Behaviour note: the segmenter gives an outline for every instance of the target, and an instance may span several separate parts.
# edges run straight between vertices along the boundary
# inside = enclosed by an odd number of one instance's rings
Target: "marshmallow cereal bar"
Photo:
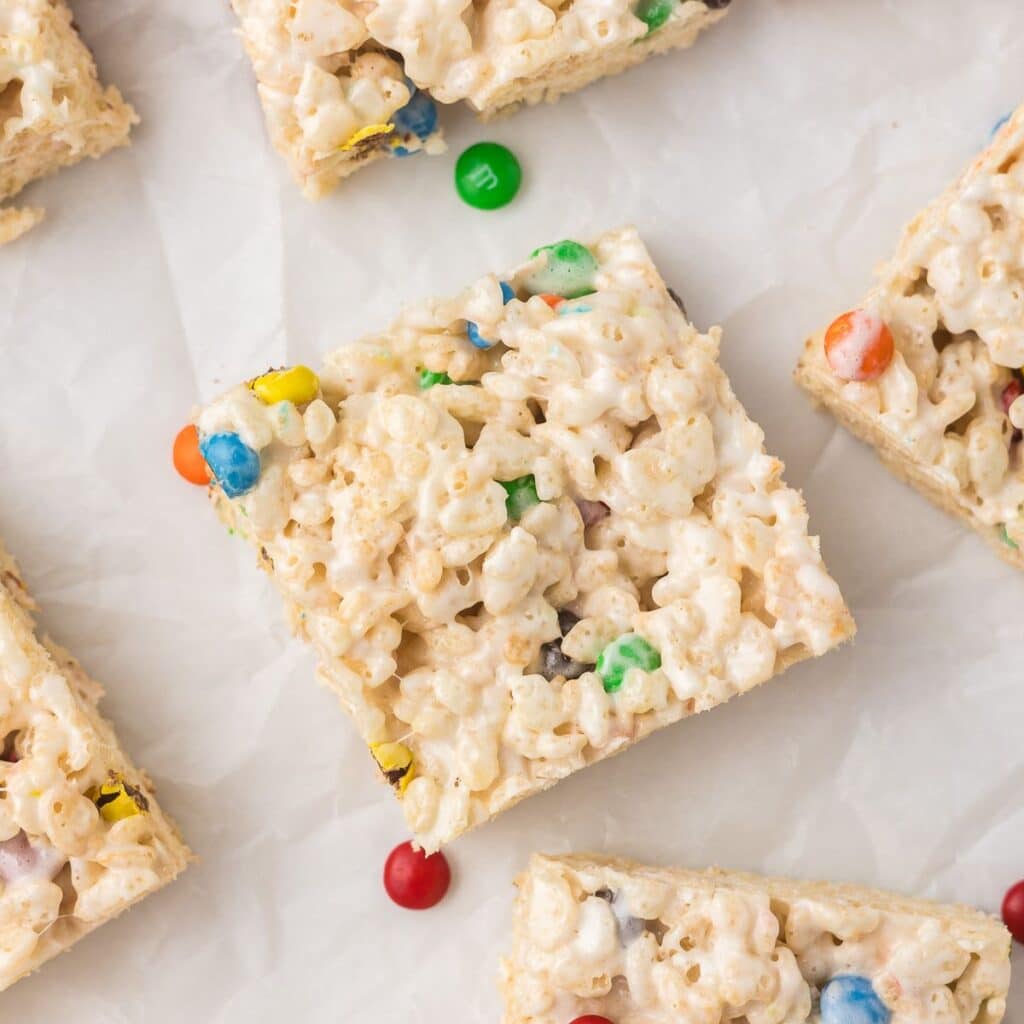
[[[2,0],[0,10],[0,201],[13,196],[31,181],[88,157],[98,157],[112,148],[127,144],[129,131],[138,118],[114,87],[104,88],[98,80],[94,60],[72,25],[72,13],[63,0]],[[41,220],[45,212],[40,208],[0,208],[0,245],[18,238]]]
[[[246,537],[284,595],[292,627],[317,648],[322,679],[336,690],[396,792],[419,843],[429,851],[577,770],[627,748],[656,729],[717,705],[773,677],[795,661],[825,653],[852,635],[853,623],[837,586],[826,571],[800,495],[782,482],[782,463],[764,452],[762,430],[746,416],[717,361],[720,331],[697,332],[661,279],[634,229],[608,233],[589,247],[572,240],[546,246],[505,277],[485,276],[453,300],[424,302],[408,310],[386,331],[330,353],[319,376],[303,366],[271,371],[226,393],[198,415],[198,444],[216,482],[211,492],[223,520]]]
[[[728,0],[367,0],[231,0],[241,22],[241,35],[254,66],[271,139],[309,198],[319,198],[357,168],[381,156],[443,150],[434,100],[448,104],[464,100],[485,117],[520,104],[547,101],[642,61],[651,54],[691,45],[701,30],[724,16]]]
[[[11,557],[0,547],[0,826],[0,990],[6,988],[148,894],[162,887],[186,867],[191,855],[157,805],[148,779],[131,764],[96,705],[103,691],[64,650],[36,637],[32,614],[35,609]]]
[[[956,183],[907,226],[894,258],[880,270],[878,280],[861,305],[806,342],[795,379],[857,436],[874,446],[891,471],[980,533],[1008,561],[1024,569],[1024,451],[1020,442],[1024,425],[1024,202],[1024,106],[1002,128]]]
[[[521,878],[514,913],[512,954],[502,964],[501,982],[506,1004],[504,1024],[711,1024],[727,1021],[775,1024],[996,1024],[1004,1017],[1010,974],[1010,935],[999,921],[970,908],[935,904],[856,887],[780,880],[714,870],[701,872],[648,867],[613,858],[582,855],[551,857],[536,855]]]

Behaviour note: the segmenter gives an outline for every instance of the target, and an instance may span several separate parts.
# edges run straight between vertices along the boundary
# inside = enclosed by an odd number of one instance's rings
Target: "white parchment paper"
[[[252,81],[227,4],[196,0],[75,0],[76,16],[108,79],[119,84],[144,117],[132,148],[32,187],[25,199],[50,208],[47,224],[0,253],[0,526],[44,608],[43,621],[109,688],[105,708],[202,860],[179,880],[0,998],[2,1020],[29,1022],[492,1024],[500,1015],[493,977],[507,938],[512,880],[532,850],[603,849],[655,861],[855,881],[996,910],[1006,888],[1024,874],[1023,579],[959,526],[888,475],[872,454],[811,408],[789,379],[803,336],[858,300],[903,223],[962,169],[1000,115],[1024,99],[1024,7],[1016,0],[736,0],[732,15],[688,50],[546,107],[483,128],[464,112],[448,111],[449,155],[376,165],[319,205],[306,204],[267,143]],[[857,642],[557,786],[452,847],[456,885],[438,910],[416,915],[392,907],[378,882],[385,854],[405,836],[400,814],[335,700],[314,684],[312,655],[288,636],[269,583],[170,464],[170,442],[194,403],[271,364],[305,360],[387,322],[406,300],[453,293],[484,271],[509,267],[535,246],[567,236],[586,237],[632,220],[699,325],[725,325],[724,363],[741,398],[808,499],[813,525],[860,624]],[[525,164],[525,191],[508,209],[484,214],[461,205],[450,183],[455,155],[482,137],[509,143]],[[1024,1024],[1024,958],[1018,948],[1009,1022]]]

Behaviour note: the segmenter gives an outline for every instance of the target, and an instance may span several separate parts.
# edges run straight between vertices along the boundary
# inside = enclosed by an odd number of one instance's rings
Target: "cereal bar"
[[[231,0],[241,22],[241,35],[254,66],[271,139],[309,198],[319,198],[359,167],[386,154],[402,156],[421,149],[443,151],[434,101],[448,104],[464,100],[485,117],[516,106],[549,100],[642,61],[651,54],[691,45],[701,30],[725,15],[728,0],[377,0]]]
[[[71,11],[63,0],[2,0],[0,10],[0,201],[13,196],[31,181],[88,157],[98,157],[115,147],[127,144],[131,127],[138,119],[116,88],[100,85],[93,58],[73,27]],[[40,208],[0,208],[0,245],[16,239],[40,221],[44,212]]]
[[[699,872],[643,866],[620,859],[583,855],[552,857],[536,855],[521,878],[514,913],[512,953],[502,964],[501,982],[506,1008],[503,1024],[679,1024],[716,1024],[726,1020],[757,1024],[997,1024],[1004,1016],[1010,976],[1010,935],[999,921],[970,908],[935,904],[856,887],[780,880],[717,870]]]
[[[162,887],[186,867],[191,855],[157,805],[148,779],[131,764],[96,705],[103,691],[67,652],[36,636],[32,614],[35,609],[11,557],[0,547],[0,822],[0,990],[4,989],[143,897]]]
[[[894,258],[879,271],[878,281],[861,305],[806,342],[796,373],[796,380],[856,435],[874,446],[891,471],[980,533],[1008,561],[1024,569],[1024,452],[1020,443],[1024,426],[1024,170],[1024,106],[997,133],[992,142],[946,193],[907,226]]]
[[[317,648],[322,679],[336,690],[396,792],[419,843],[430,850],[573,772],[627,748],[655,730],[749,690],[801,659],[823,654],[853,634],[852,618],[823,564],[800,494],[783,484],[781,462],[764,452],[762,430],[745,415],[717,361],[720,329],[698,333],[665,286],[633,228],[608,233],[589,247],[571,240],[544,247],[504,278],[488,274],[453,300],[424,302],[406,311],[389,330],[329,354],[319,376],[305,366],[270,371],[224,394],[197,417],[199,447],[216,481],[211,492],[222,519],[249,541],[284,596],[292,627]]]

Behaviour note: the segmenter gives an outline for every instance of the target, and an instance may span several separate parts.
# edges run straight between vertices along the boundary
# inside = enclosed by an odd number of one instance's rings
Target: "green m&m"
[[[506,492],[506,509],[509,520],[517,521],[528,508],[540,502],[536,487],[535,477],[531,474],[509,481],[498,481]]]
[[[544,263],[524,278],[521,283],[532,295],[545,294],[557,295],[567,299],[576,299],[593,293],[598,264],[593,254],[587,247],[576,241],[564,240],[557,243],[539,248],[530,255],[534,258],[544,255]]]
[[[511,202],[520,189],[522,178],[521,167],[515,155],[504,146],[491,142],[482,142],[469,147],[460,155],[455,168],[455,183],[458,194],[467,204],[479,209],[491,210],[499,208]]]
[[[426,390],[438,384],[449,385],[454,383],[450,377],[446,372],[433,372],[421,367],[418,372],[418,382],[421,389]]]
[[[621,689],[627,670],[635,667],[650,672],[661,667],[661,655],[647,640],[635,633],[627,633],[614,640],[601,651],[596,664],[596,671],[601,676],[604,688],[607,693],[613,693]]]
[[[647,25],[648,35],[660,28],[668,21],[678,4],[678,0],[640,0],[634,11],[635,16]]]

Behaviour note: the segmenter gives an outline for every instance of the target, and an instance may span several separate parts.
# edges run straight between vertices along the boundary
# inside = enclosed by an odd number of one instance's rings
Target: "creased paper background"
[[[512,880],[532,850],[604,849],[656,861],[856,881],[996,910],[1005,888],[1024,875],[1024,774],[1021,579],[959,526],[891,478],[871,454],[811,408],[789,379],[803,336],[855,302],[906,220],[962,169],[998,117],[1024,99],[1024,7],[1016,0],[743,0],[694,47],[548,107],[483,127],[462,111],[448,111],[449,155],[376,165],[320,205],[305,204],[267,143],[252,81],[227,3],[202,0],[76,0],[76,16],[108,80],[118,83],[143,116],[134,147],[31,188],[25,199],[49,207],[47,224],[0,254],[2,531],[44,606],[43,622],[109,687],[105,707],[203,861],[179,881],[0,998],[2,1020],[29,1022],[366,1022],[390,1024],[497,1021],[494,973],[506,943]],[[808,499],[813,525],[860,624],[858,642],[563,783],[454,845],[456,885],[442,908],[416,916],[391,907],[377,880],[386,852],[405,836],[399,812],[333,698],[313,683],[311,655],[288,637],[269,584],[170,465],[169,444],[194,403],[269,365],[304,360],[386,323],[405,300],[453,293],[484,271],[512,265],[539,243],[588,235],[633,220],[698,325],[725,325],[724,363],[739,395]],[[481,137],[508,142],[524,160],[526,187],[512,207],[487,215],[460,205],[450,183],[455,154]],[[1019,951],[1009,1021],[1024,1024],[1024,959]]]

